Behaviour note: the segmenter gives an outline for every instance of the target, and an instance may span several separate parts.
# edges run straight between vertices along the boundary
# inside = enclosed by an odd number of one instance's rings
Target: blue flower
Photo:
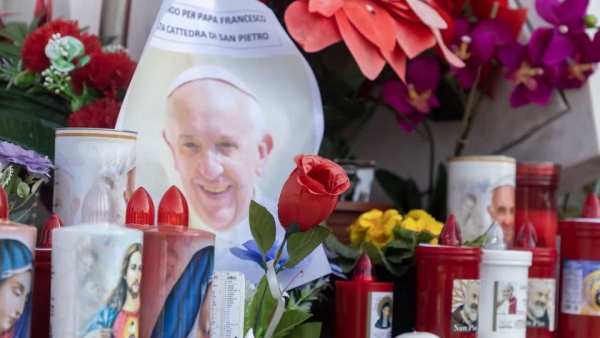
[[[233,255],[243,260],[246,260],[254,262],[260,265],[263,269],[267,269],[262,259],[262,256],[257,244],[254,240],[250,240],[242,244],[245,250],[240,248],[231,248],[230,251]],[[265,258],[267,262],[275,259],[275,255],[276,255],[280,245],[280,241],[275,241],[273,247],[266,253]],[[289,257],[286,246],[283,250],[282,256],[276,264],[275,263],[275,268],[277,268],[286,261],[287,261]]]
[[[47,156],[41,156],[33,151],[24,149],[18,145],[3,141],[0,141],[0,165],[4,168],[12,163],[26,167],[30,174],[36,174],[49,177],[49,171],[54,167]]]

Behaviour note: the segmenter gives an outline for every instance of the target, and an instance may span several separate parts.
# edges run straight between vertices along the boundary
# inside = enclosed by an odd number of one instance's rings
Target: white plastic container
[[[502,156],[467,156],[450,158],[448,162],[448,186],[447,201],[448,213],[455,216],[461,228],[462,237],[463,241],[472,241],[484,234],[493,221],[497,221],[502,227],[508,247],[512,247],[514,239],[514,229],[516,162],[514,158]]]
[[[526,338],[528,276],[528,270],[532,263],[532,253],[528,251],[496,250],[484,250],[480,269],[481,289],[479,303],[479,324],[477,338]]]

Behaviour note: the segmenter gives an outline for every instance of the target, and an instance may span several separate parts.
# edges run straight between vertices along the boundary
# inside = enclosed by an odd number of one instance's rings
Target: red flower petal
[[[92,103],[85,106],[76,112],[70,115],[67,123],[69,127],[98,128],[104,128],[115,129],[116,121],[120,112],[121,104],[109,98],[96,99],[93,103]]]
[[[289,33],[300,46],[307,52],[316,52],[342,40],[340,33],[333,18],[326,18],[318,14],[309,13],[309,5],[303,1],[294,1],[286,10],[284,17]]]
[[[368,40],[375,45],[382,49],[392,51],[396,43],[395,34],[395,21],[385,8],[381,7],[377,3],[367,0],[345,0],[343,9],[349,20],[360,33]]]
[[[406,65],[407,57],[403,50],[398,46],[396,46],[395,50],[392,52],[381,50],[381,52],[384,57],[401,80],[405,82]]]
[[[348,47],[362,72],[368,79],[373,80],[381,73],[386,62],[376,47],[359,33],[352,25],[344,13],[340,11],[336,13],[335,18],[344,41]]]
[[[402,20],[396,20],[396,38],[398,43],[408,58],[411,59],[417,56],[426,50],[432,48],[436,45],[436,40],[430,29],[426,25],[412,23]]]
[[[338,11],[342,8],[343,4],[343,0],[309,0],[308,10],[312,13],[318,13],[322,15],[327,17],[331,17]]]

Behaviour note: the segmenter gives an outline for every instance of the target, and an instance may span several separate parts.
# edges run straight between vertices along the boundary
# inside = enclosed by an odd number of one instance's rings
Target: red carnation
[[[118,89],[123,88],[128,88],[136,68],[136,62],[132,60],[126,52],[121,51],[106,53],[98,52],[91,55],[91,61],[85,66],[75,71],[72,76],[72,85],[77,92],[81,92],[82,85],[84,84],[88,87],[94,88],[100,91],[106,96],[112,98],[117,98]]]
[[[34,72],[42,72],[50,66],[49,60],[45,53],[45,48],[54,33],[59,33],[62,37],[71,36],[80,40],[85,47],[86,55],[101,50],[101,43],[97,36],[86,33],[81,33],[77,21],[68,21],[57,19],[42,26],[37,29],[24,40],[21,56],[23,60],[26,70]]]
[[[109,98],[96,99],[93,103],[87,105],[70,115],[68,122],[68,127],[97,128],[105,128],[114,129],[115,127],[118,116],[121,107],[121,103]]]

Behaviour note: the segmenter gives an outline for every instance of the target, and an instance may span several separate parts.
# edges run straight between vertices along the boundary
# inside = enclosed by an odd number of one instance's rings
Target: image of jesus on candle
[[[89,322],[85,329],[86,334],[84,338],[139,338],[139,316],[140,300],[139,296],[142,266],[142,248],[141,244],[137,243],[131,245],[127,250],[123,259],[118,285],[111,293],[105,305]]]

